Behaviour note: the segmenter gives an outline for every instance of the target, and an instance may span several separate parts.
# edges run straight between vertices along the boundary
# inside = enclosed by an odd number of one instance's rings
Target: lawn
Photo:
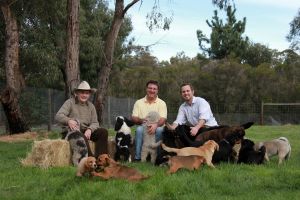
[[[27,153],[31,150],[32,141],[10,143],[0,142],[0,151],[1,155],[0,160],[0,199],[44,199],[67,199],[73,200],[78,199],[155,199],[179,199],[219,199],[270,199],[274,200],[279,199],[300,199],[300,126],[292,125],[284,126],[254,126],[246,130],[246,136],[254,141],[258,141],[276,138],[280,136],[284,136],[288,138],[292,147],[292,151],[291,158],[281,166],[277,166],[277,157],[272,158],[270,162],[259,166],[240,164],[242,165],[222,163],[216,166],[216,169],[212,169],[206,166],[197,171],[193,171],[181,170],[175,174],[171,175],[166,175],[167,167],[156,167],[148,163],[134,163],[128,164],[151,176],[149,179],[142,182],[133,183],[122,180],[114,180],[104,181],[97,178],[90,179],[86,177],[81,178],[75,177],[76,167],[70,167],[43,169],[32,167],[22,167],[20,163],[20,159],[25,158]],[[58,136],[55,133],[53,137]]]

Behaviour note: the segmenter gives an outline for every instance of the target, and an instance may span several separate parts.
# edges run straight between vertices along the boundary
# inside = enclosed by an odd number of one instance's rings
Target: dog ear
[[[119,129],[122,127],[123,123],[123,119],[119,116],[117,118],[116,116],[116,121],[114,129],[115,129],[115,131],[121,130]]]
[[[245,128],[243,129],[248,129],[250,127],[255,123],[253,122],[249,122],[244,124],[241,125],[241,127]]]
[[[129,118],[124,117],[124,120],[126,124],[130,127],[134,125],[135,125],[133,121],[128,119]]]

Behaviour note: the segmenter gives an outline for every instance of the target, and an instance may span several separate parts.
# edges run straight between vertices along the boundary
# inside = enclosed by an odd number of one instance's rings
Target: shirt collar
[[[194,95],[193,97],[192,100],[192,106],[195,102],[196,100]],[[186,106],[191,106],[186,102],[184,102],[185,107]]]
[[[145,96],[143,100],[145,103],[149,103],[147,99],[147,96]],[[158,99],[158,95],[154,101],[154,103],[156,103]]]

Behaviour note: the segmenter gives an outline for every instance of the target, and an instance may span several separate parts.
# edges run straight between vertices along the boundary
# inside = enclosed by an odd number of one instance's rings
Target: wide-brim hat
[[[77,86],[79,87],[75,88],[75,92],[78,91],[91,91],[89,92],[94,93],[98,90],[94,88],[91,88],[88,82],[84,81],[83,81]]]

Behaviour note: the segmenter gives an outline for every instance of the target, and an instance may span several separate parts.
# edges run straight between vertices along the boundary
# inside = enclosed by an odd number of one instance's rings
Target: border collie
[[[115,138],[116,148],[116,152],[114,156],[114,158],[116,161],[120,160],[127,161],[131,162],[131,158],[130,149],[128,149],[132,146],[131,129],[130,127],[134,125],[134,123],[130,120],[125,117],[121,116],[117,116],[116,119],[115,128],[116,134]]]

